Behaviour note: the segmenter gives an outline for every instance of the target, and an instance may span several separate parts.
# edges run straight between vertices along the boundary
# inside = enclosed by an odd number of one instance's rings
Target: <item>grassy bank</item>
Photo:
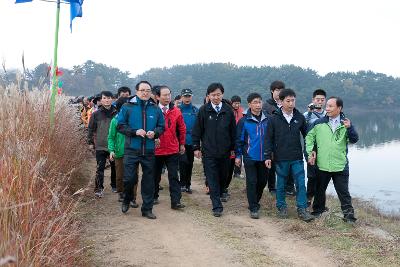
[[[85,157],[83,132],[79,130],[79,125],[75,115],[76,110],[68,105],[66,99],[59,98],[56,107],[56,122],[53,130],[49,130],[49,100],[50,96],[48,90],[20,91],[17,86],[12,86],[6,89],[0,87],[0,97],[1,101],[0,110],[0,260],[5,259],[20,266],[77,266],[80,253],[78,238],[80,226],[75,215],[77,200],[76,196],[72,196],[70,186],[70,177],[76,174],[77,170]]]

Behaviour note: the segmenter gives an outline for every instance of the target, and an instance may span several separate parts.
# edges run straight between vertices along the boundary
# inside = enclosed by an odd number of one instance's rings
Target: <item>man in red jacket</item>
[[[185,206],[180,202],[181,198],[181,191],[178,173],[179,154],[183,154],[185,151],[185,143],[186,129],[182,114],[179,108],[174,106],[171,102],[171,90],[166,86],[160,86],[156,93],[157,100],[159,101],[159,106],[163,113],[165,121],[165,130],[159,139],[159,145],[155,151],[156,158],[155,163],[155,181],[154,204],[158,204],[159,190],[159,185],[161,178],[162,168],[165,163],[168,171],[169,188],[171,200],[171,208],[176,210],[183,209]]]

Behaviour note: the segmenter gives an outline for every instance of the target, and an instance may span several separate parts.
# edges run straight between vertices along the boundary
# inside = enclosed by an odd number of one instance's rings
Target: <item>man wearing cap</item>
[[[192,104],[192,96],[193,94],[191,89],[183,89],[181,92],[181,98],[182,102],[179,106],[183,116],[184,122],[186,126],[186,133],[185,152],[180,158],[179,166],[180,176],[181,191],[186,192],[190,194],[192,193],[191,186],[191,180],[194,158],[194,154],[192,142],[192,131],[196,118],[199,109]]]

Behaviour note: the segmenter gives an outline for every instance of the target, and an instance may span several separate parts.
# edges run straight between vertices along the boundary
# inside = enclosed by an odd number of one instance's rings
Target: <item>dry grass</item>
[[[59,97],[56,106],[56,122],[53,132],[49,127],[49,101],[50,97],[49,90],[19,91],[19,86],[11,86],[6,89],[0,87],[0,97],[1,101],[0,110],[0,260],[7,258],[21,266],[76,266],[80,254],[78,234],[80,227],[74,212],[78,201],[77,197],[71,195],[69,188],[70,178],[79,167],[85,157],[83,133],[79,129],[74,108],[67,105],[67,100]]]

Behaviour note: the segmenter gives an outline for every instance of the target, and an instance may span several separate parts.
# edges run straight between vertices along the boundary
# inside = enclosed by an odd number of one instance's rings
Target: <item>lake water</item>
[[[361,138],[358,143],[349,147],[350,177],[350,192],[353,197],[357,197],[371,201],[384,212],[391,213],[400,214],[400,114],[376,113],[372,114],[345,114],[354,124]],[[332,181],[327,191],[333,193],[335,192]]]

